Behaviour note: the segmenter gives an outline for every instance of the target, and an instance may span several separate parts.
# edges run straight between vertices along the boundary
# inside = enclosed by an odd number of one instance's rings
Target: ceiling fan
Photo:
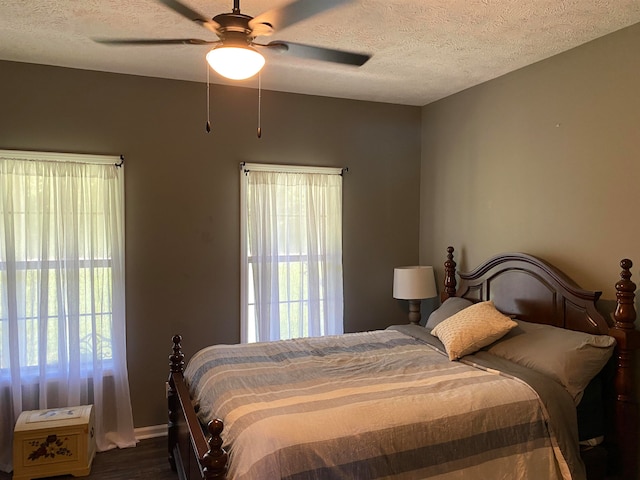
[[[209,19],[177,0],[157,0],[182,16],[199,24],[217,35],[218,40],[206,40],[194,38],[172,39],[95,39],[100,43],[116,45],[165,45],[172,44],[209,45],[213,47],[207,54],[207,61],[216,72],[233,80],[240,80],[252,77],[262,69],[266,60],[258,50],[284,52],[303,58],[319,60],[354,66],[360,66],[369,60],[370,55],[277,40],[265,44],[255,43],[256,37],[269,36],[276,32],[324,11],[349,2],[351,0],[296,0],[289,4],[265,12],[255,17],[240,13],[239,0],[234,0],[232,12],[219,14]]]

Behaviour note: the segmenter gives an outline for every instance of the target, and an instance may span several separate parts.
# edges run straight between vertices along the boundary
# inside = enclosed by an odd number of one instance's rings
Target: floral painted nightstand
[[[13,454],[14,464],[13,480],[24,480],[64,474],[71,474],[75,476],[85,476],[89,474],[96,449],[95,441],[93,405],[21,412],[14,430]]]

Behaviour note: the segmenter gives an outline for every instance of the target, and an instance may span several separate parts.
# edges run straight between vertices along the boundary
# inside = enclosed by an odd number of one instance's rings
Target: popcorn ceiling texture
[[[373,54],[373,59],[359,68],[307,60],[269,52],[262,76],[263,89],[420,106],[577,46],[640,21],[640,0],[355,0],[278,32],[272,37],[257,38],[264,43],[277,39]],[[93,42],[91,38],[189,38],[216,39],[214,34],[180,16],[155,0],[54,0],[43,2],[16,0],[0,0],[0,59],[7,60],[202,82],[206,81],[205,46],[110,47]],[[233,0],[182,0],[208,18],[232,10]],[[241,13],[253,16],[290,1],[240,0]],[[244,86],[257,87],[257,79],[240,82]],[[210,80],[215,83],[228,83],[213,73]]]

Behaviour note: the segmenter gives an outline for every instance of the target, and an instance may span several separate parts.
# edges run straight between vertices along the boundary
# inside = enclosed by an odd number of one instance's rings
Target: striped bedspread
[[[225,421],[223,439],[230,456],[228,479],[424,479],[582,479],[584,473],[579,459],[566,457],[571,448],[562,448],[561,440],[572,435],[554,435],[557,430],[539,396],[526,382],[493,370],[451,361],[423,340],[412,335],[410,326],[402,331],[392,329],[339,336],[242,345],[220,345],[202,349],[189,362],[185,374],[203,422],[217,416]]]

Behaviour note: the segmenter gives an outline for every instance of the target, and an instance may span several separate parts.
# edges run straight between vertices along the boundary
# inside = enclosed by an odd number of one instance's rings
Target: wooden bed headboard
[[[521,253],[509,253],[496,256],[488,260],[472,271],[467,273],[457,272],[460,279],[456,289],[455,263],[453,259],[453,247],[449,247],[443,296],[443,300],[451,296],[463,297],[475,301],[493,300],[498,310],[509,315],[514,315],[524,321],[547,324],[563,328],[595,334],[608,334],[610,326],[606,319],[597,309],[595,303],[601,295],[601,291],[589,291],[581,289],[566,275],[537,257]]]
[[[456,296],[476,301],[493,300],[497,309],[506,314],[511,314],[524,321],[547,324],[563,328],[594,334],[609,334],[618,341],[612,362],[616,371],[608,388],[610,404],[609,434],[606,439],[610,461],[623,479],[636,479],[637,471],[638,430],[638,406],[635,394],[634,352],[640,347],[640,333],[635,327],[636,313],[634,303],[636,286],[631,280],[632,261],[626,259],[622,260],[620,279],[616,284],[616,309],[612,318],[607,318],[597,310],[596,303],[602,292],[584,290],[563,273],[539,258],[524,253],[511,253],[495,256],[469,272],[457,272],[453,255],[454,247],[448,247],[445,265],[445,279],[441,300]]]

